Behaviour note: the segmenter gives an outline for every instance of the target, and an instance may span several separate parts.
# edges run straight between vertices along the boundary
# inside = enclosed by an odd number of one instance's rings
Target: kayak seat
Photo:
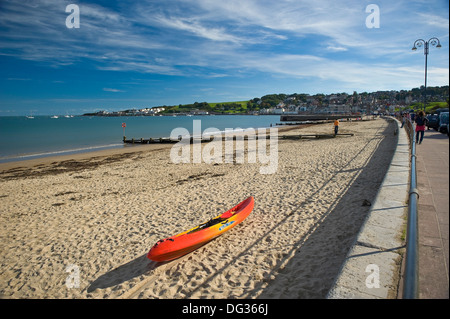
[[[233,212],[227,212],[223,213],[220,217],[220,218],[227,219],[233,216]]]

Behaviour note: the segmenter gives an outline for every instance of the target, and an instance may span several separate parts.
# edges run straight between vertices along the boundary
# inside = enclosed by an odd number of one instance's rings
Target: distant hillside
[[[247,105],[248,101],[239,101],[235,102],[217,102],[219,103],[196,102],[192,104],[181,104],[173,106],[164,106],[165,110],[161,113],[165,114],[178,113],[189,113],[198,110],[204,111],[210,113],[232,114],[237,113],[243,113],[247,112]]]
[[[422,108],[425,90],[423,86],[409,90],[365,92],[349,94],[344,92],[340,93],[311,95],[303,93],[283,94],[269,94],[244,101],[226,102],[196,102],[192,104],[182,104],[170,106],[165,105],[153,107],[136,108],[113,112],[103,111],[83,114],[91,116],[142,116],[181,114],[278,114],[286,112],[307,112],[318,113],[353,112],[370,113],[376,110],[379,111],[410,108],[417,109]],[[438,87],[427,87],[426,93],[427,111],[442,107],[449,104],[449,85]]]

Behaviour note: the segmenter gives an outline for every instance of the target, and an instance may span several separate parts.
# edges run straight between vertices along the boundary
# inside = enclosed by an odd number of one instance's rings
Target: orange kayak
[[[254,197],[250,197],[245,200],[226,212],[210,220],[184,232],[165,239],[159,240],[150,250],[147,255],[149,259],[157,262],[168,261],[178,258],[198,248],[227,231],[234,227],[244,220],[251,212],[254,206]]]

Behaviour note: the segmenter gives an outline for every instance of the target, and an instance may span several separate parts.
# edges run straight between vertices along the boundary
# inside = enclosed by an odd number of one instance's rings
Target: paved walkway
[[[434,299],[449,298],[449,139],[446,134],[430,130],[425,132],[423,143],[416,145],[416,154],[417,186],[419,194],[418,206],[419,222],[419,299]]]
[[[406,227],[404,217],[407,213],[407,197],[409,186],[409,142],[405,129],[400,129],[398,145],[388,171],[367,220],[361,230],[353,247],[349,253],[341,271],[327,297],[332,299],[353,298],[396,298],[389,294],[393,287],[398,293],[397,298],[402,298],[403,282],[403,275],[399,283],[400,287],[394,287],[396,268],[392,267],[399,259],[398,250],[403,247],[398,235]],[[416,146],[416,161],[417,185],[419,196],[418,205],[419,231],[419,299],[449,299],[449,139],[447,135],[432,130],[426,132],[422,144]],[[378,265],[380,284],[376,289],[367,283],[367,265]]]
[[[398,134],[398,142],[391,163],[365,221],[356,239],[345,260],[333,286],[328,293],[326,299],[393,299],[397,297],[399,269],[404,249],[404,244],[401,238],[401,234],[405,228],[405,216],[407,212],[407,203],[409,186],[410,164],[410,151],[409,140],[405,129],[399,129]],[[400,123],[393,118],[389,120],[395,121],[398,128]]]

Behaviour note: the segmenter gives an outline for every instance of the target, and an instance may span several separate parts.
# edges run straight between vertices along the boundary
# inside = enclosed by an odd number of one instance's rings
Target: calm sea
[[[175,128],[182,127],[193,133],[193,120],[201,120],[201,130],[203,131],[207,128],[216,128],[222,131],[227,129],[246,128],[263,128],[279,122],[280,116],[222,115],[214,116],[184,116],[128,117],[83,117],[85,116],[51,118],[50,116],[36,116],[32,119],[25,117],[0,117],[0,162],[15,161],[47,156],[93,151],[108,148],[116,148],[125,147],[122,142],[123,132],[122,123],[126,123],[125,134],[128,138],[148,138],[169,137],[171,132]]]

